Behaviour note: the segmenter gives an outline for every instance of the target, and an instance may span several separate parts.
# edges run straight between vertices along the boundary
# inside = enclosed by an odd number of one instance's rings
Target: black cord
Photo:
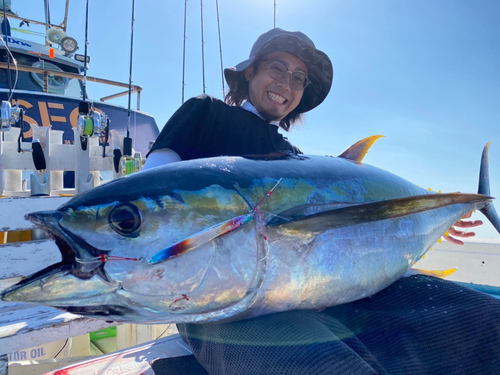
[[[12,89],[11,74],[10,61],[8,44],[7,25],[7,20],[5,7],[4,5],[3,14],[4,21],[3,24],[5,28],[6,29],[1,32],[5,32],[6,54],[7,63],[8,69],[8,76],[9,96],[9,101],[12,96]]]
[[[67,338],[64,344],[59,351],[53,358],[54,359],[58,358],[57,357],[62,351],[66,346],[68,342],[69,338],[68,340]]]
[[[155,340],[156,340],[162,337],[167,331],[171,326],[171,324],[168,324],[167,328],[158,336],[157,336]]]

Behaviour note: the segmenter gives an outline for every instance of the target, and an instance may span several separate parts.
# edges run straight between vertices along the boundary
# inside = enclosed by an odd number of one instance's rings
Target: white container
[[[17,362],[26,361],[37,361],[49,359],[57,359],[66,358],[71,355],[72,342],[72,338],[68,338],[67,340],[61,340],[30,348],[14,352],[8,354],[8,358],[9,364]]]

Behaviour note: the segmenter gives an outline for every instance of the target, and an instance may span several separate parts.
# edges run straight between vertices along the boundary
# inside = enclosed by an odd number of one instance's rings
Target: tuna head
[[[37,212],[27,215],[28,219],[54,237],[62,255],[62,261],[33,275],[2,293],[3,300],[32,302],[52,306],[83,315],[103,316],[110,320],[140,322],[182,322],[209,321],[220,316],[227,317],[247,308],[252,302],[260,281],[258,266],[262,250],[259,231],[247,204],[235,189],[211,182],[204,183],[201,176],[197,177],[194,190],[184,189],[182,181],[168,182],[173,168],[166,166],[117,180],[76,197],[55,211]]]

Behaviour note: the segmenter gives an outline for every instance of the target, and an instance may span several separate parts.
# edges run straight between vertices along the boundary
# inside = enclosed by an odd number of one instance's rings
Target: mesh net
[[[419,275],[400,280],[374,296],[319,312],[305,311],[291,311],[232,323],[188,324],[178,326],[180,333],[191,348],[198,363],[191,356],[184,359],[162,359],[152,363],[156,375],[177,373],[193,374],[383,374],[500,374],[500,300],[454,283],[431,277]],[[176,372],[181,361],[192,361],[192,366],[184,366],[182,372]]]

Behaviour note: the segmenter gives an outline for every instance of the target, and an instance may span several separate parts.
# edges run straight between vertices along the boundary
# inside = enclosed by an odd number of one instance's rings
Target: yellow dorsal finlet
[[[447,270],[433,270],[417,269],[413,268],[408,271],[407,274],[413,275],[418,274],[437,277],[440,278],[444,278],[450,275],[459,269],[455,267]]]
[[[374,135],[361,140],[356,143],[350,147],[338,156],[340,157],[361,163],[363,159],[368,151],[376,140],[380,138],[386,136],[380,135]]]

